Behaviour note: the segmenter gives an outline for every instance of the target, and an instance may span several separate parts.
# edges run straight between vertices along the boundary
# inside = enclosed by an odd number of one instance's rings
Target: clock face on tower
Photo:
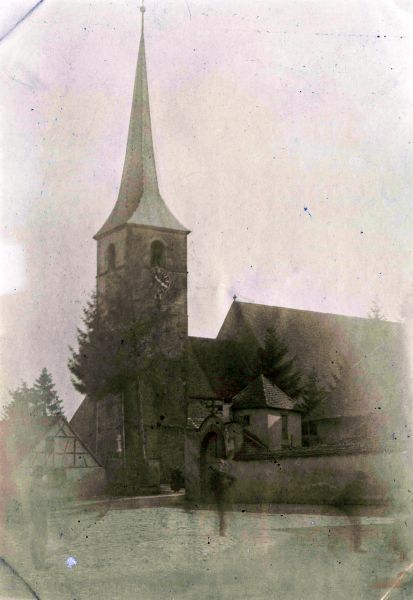
[[[159,299],[169,290],[171,283],[171,279],[169,274],[163,268],[159,267],[155,267],[153,270],[153,280],[155,291],[155,298]]]

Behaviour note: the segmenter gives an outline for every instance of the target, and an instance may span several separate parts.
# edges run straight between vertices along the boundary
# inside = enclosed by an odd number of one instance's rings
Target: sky
[[[147,0],[145,34],[153,133],[160,190],[171,211],[191,232],[189,239],[189,334],[215,337],[235,294],[240,300],[365,317],[375,299],[388,319],[398,319],[403,299],[413,286],[412,239],[413,141],[413,2],[384,0]],[[32,383],[45,365],[51,372],[70,416],[82,399],[72,387],[67,366],[70,345],[75,345],[83,307],[95,285],[96,243],[93,238],[115,204],[122,170],[140,31],[140,14],[136,0],[44,0],[13,29],[15,25],[36,2],[17,0],[2,5],[0,25],[1,241],[1,404],[22,380]]]

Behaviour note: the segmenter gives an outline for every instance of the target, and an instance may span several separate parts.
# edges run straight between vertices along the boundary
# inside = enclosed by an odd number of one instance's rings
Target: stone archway
[[[201,498],[205,501],[211,500],[211,488],[210,481],[211,473],[210,466],[216,463],[219,458],[225,458],[225,447],[224,438],[222,432],[216,429],[214,429],[207,432],[203,439],[201,444],[200,459],[201,491]]]

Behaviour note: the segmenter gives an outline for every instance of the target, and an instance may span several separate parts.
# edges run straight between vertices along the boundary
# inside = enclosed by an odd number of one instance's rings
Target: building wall
[[[271,460],[231,461],[230,470],[236,479],[231,491],[232,502],[249,503],[261,503],[266,502],[304,504],[382,504],[387,502],[397,489],[403,487],[404,475],[404,459],[400,454],[392,453],[372,454],[363,454],[293,457],[281,457]]]
[[[96,455],[105,467],[107,471],[108,479],[113,479],[115,473],[122,464],[123,456],[118,450],[118,436],[121,436],[121,444],[123,447],[123,409],[121,396],[109,395],[104,398],[96,402],[96,419],[95,423],[97,440],[96,443]]]
[[[302,445],[302,431],[301,418],[301,414],[296,412],[290,412],[288,416],[288,432],[292,447],[298,447]]]
[[[321,442],[328,443],[332,443],[347,439],[356,438],[364,438],[380,434],[385,439],[391,439],[391,435],[393,431],[390,426],[382,416],[372,415],[367,416],[341,417],[326,419],[322,419],[315,421],[317,429],[317,436]]]
[[[109,481],[113,478],[118,468],[122,465],[123,459],[122,454],[118,452],[118,435],[122,436],[120,441],[123,447],[123,408],[120,396],[112,395],[106,397],[96,401],[86,397],[85,398],[70,422],[72,427],[89,448],[93,451],[107,470]]]
[[[229,459],[227,432],[235,445],[235,452],[242,445],[242,428],[239,424],[239,431],[226,431],[229,427],[234,428],[236,424],[225,424],[216,416],[205,421],[199,430],[188,429],[186,434],[185,461],[186,494],[189,501],[204,502],[201,489],[201,450],[202,442],[211,430],[223,433],[225,441],[228,471],[234,476],[235,482],[231,488],[230,500],[235,503],[340,504],[385,504],[391,497],[403,499],[408,492],[411,472],[407,452],[398,451],[376,452],[349,451],[336,446],[331,446],[328,452],[305,449],[294,449],[289,456],[287,451],[271,452],[268,457],[250,456],[242,461]]]
[[[234,411],[234,419],[239,420],[248,415],[250,421],[250,425],[245,425],[245,429],[256,436],[270,449],[276,449],[280,448],[284,445],[301,446],[301,417],[300,413],[289,411],[283,411],[272,409],[243,409]],[[287,430],[288,438],[283,441],[282,434],[282,415],[285,415],[287,419]]]
[[[126,445],[136,449],[138,463],[144,458],[154,461],[160,460],[161,479],[169,483],[171,469],[184,466],[184,429],[186,424],[188,319],[187,314],[187,235],[177,232],[129,225],[98,239],[98,291],[103,293],[108,285],[117,285],[113,274],[123,274],[126,278],[125,292],[132,296],[135,314],[150,323],[151,333],[148,339],[148,355],[155,355],[155,360],[140,377],[139,391],[128,395],[126,410],[128,421],[125,428]],[[116,449],[117,437],[122,430],[122,412],[111,396],[98,403],[98,439],[95,443],[98,455],[113,475],[122,463]],[[159,299],[151,258],[151,247],[154,241],[160,241],[165,249],[163,267],[170,280],[170,288]],[[93,415],[86,407],[75,420],[76,425],[85,418],[91,418],[89,427],[81,423],[82,431],[93,441]],[[107,257],[110,244],[114,245],[116,252],[115,268],[110,270]]]
[[[397,496],[403,494],[404,469],[403,458],[395,453],[387,454],[371,454],[293,457],[284,457],[270,460],[228,461],[228,470],[236,479],[230,490],[230,501],[234,503],[325,504],[352,504],[379,505],[387,503],[392,495]],[[197,458],[191,451],[191,442],[187,440],[186,494],[189,500],[202,502],[200,483],[200,473]],[[360,484],[357,480],[360,472],[364,478]]]
[[[126,228],[122,228],[117,230],[102,238],[97,242],[97,266],[98,286],[104,281],[105,277],[109,270],[108,257],[108,249],[111,244],[113,244],[115,251],[115,268],[118,269],[124,267],[126,262],[127,234]]]
[[[150,370],[146,379],[146,397],[144,401],[144,419],[147,442],[151,447],[151,458],[160,460],[161,479],[169,484],[171,469],[182,468],[184,463],[184,430],[186,423],[187,385],[187,354],[188,332],[187,299],[187,237],[181,233],[135,227],[129,231],[127,255],[129,262],[129,272],[133,273],[134,297],[137,308],[143,315],[155,314],[154,332],[157,354],[156,363]],[[156,241],[163,242],[165,249],[165,262],[163,267],[170,278],[170,288],[158,302],[156,298],[156,286],[151,265],[151,244]]]
[[[202,424],[199,431],[188,427],[185,431],[185,486],[186,496],[189,500],[202,501],[202,495],[201,491],[203,475],[201,471],[201,450],[203,442],[211,433],[215,433],[220,436],[224,447],[224,456],[231,456],[241,447],[242,441],[242,426],[234,423],[225,424],[218,415],[211,415]]]
[[[56,497],[65,496],[85,497],[101,493],[106,485],[106,477],[105,470],[102,466],[89,451],[81,439],[75,435],[62,417],[58,422],[45,432],[40,440],[20,464],[18,476],[21,480],[23,485],[30,485],[32,469],[39,466],[45,468],[49,478],[49,484],[52,495]]]
[[[97,453],[96,438],[96,410],[97,406],[96,402],[86,396],[71,419],[70,423],[79,436],[91,450]]]

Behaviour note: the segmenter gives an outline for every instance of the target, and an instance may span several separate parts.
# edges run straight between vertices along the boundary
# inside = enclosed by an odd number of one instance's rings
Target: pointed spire
[[[154,153],[151,123],[144,36],[144,16],[146,9],[143,3],[140,7],[141,17],[141,33],[130,120],[125,158],[121,182],[117,202],[109,217],[103,226],[95,236],[96,239],[114,229],[127,223],[187,231],[174,217],[161,198],[158,185]]]

